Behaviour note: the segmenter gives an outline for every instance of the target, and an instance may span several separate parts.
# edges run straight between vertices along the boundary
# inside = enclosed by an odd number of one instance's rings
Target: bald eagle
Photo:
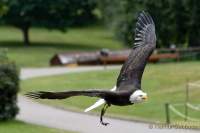
[[[97,97],[102,98],[99,100],[93,105],[85,110],[85,112],[89,111],[103,104],[105,104],[104,105],[101,111],[100,121],[102,125],[106,125],[109,123],[103,122],[103,117],[105,113],[107,108],[112,105],[124,106],[142,102],[147,99],[147,94],[141,90],[141,81],[144,70],[149,57],[152,53],[156,46],[156,42],[155,25],[152,18],[149,14],[148,12],[143,11],[138,14],[137,21],[135,31],[135,41],[131,52],[121,69],[119,76],[118,76],[116,85],[111,91],[109,90],[85,90],[75,91],[53,92],[48,92],[44,91],[36,92],[30,92],[26,94],[26,96],[37,99],[65,99],[74,96],[82,96]]]

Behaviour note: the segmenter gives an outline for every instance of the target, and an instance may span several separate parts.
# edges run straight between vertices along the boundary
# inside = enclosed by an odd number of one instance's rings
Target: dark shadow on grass
[[[18,41],[0,41],[0,48],[17,48],[15,49],[20,48],[52,48],[66,50],[98,50],[104,48],[100,46],[92,46],[88,44],[89,45],[85,44],[78,44],[64,43],[60,43],[44,42],[32,42],[29,46],[25,46],[22,42]]]

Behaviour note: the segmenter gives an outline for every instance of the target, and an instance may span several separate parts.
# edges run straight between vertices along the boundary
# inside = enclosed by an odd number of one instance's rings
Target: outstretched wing
[[[121,70],[117,80],[117,86],[118,90],[122,90],[123,88],[123,86],[130,85],[134,85],[134,88],[137,89],[141,89],[141,80],[143,73],[145,67],[149,57],[152,53],[156,46],[156,41],[155,26],[153,21],[150,15],[146,12],[142,11],[138,16],[135,31],[135,40],[133,48],[127,60],[124,64]]]
[[[94,97],[105,98],[110,96],[114,96],[118,95],[118,93],[104,90],[86,90],[84,91],[73,91],[57,92],[48,92],[44,91],[34,92],[30,92],[26,94],[24,94],[28,97],[36,99],[64,99],[74,96],[85,96]]]

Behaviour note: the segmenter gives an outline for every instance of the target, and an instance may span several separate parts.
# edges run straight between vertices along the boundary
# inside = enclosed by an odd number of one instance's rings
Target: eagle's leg
[[[106,126],[110,123],[107,123],[103,122],[103,117],[106,111],[106,109],[111,105],[107,103],[105,104],[104,105],[101,111],[100,121],[102,125]]]

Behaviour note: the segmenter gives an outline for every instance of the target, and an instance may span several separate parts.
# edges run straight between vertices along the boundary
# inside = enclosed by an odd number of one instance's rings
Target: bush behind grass
[[[17,114],[19,109],[18,110],[17,103],[17,94],[19,90],[19,82],[18,71],[15,64],[11,62],[5,57],[2,55],[1,54],[0,63],[0,121],[3,120],[13,119]]]

